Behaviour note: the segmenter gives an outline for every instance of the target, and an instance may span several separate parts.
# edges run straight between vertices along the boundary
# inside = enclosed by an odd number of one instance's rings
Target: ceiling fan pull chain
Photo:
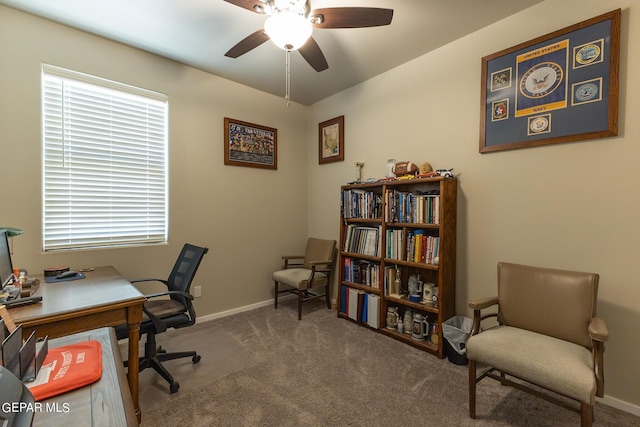
[[[286,68],[286,76],[285,91],[286,89],[285,99],[287,102],[287,107],[291,106],[290,105],[290,55],[291,51],[288,49],[284,52],[286,52],[285,62]]]

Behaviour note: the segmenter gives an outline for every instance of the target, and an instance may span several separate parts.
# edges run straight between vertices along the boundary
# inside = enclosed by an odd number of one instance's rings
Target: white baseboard
[[[603,398],[596,398],[601,403],[634,415],[640,416],[640,406],[632,404],[628,402],[605,395]]]
[[[243,312],[249,311],[274,304],[274,300],[272,299],[229,310],[204,316],[197,317],[196,323],[201,323],[225,317]],[[286,301],[284,300],[295,298],[295,295],[285,295],[278,298],[279,301]]]

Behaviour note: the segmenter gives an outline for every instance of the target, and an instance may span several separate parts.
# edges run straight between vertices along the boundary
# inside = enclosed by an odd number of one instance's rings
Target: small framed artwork
[[[319,164],[334,162],[344,160],[344,116],[341,116],[325,121],[319,124]]]
[[[480,154],[505,150],[615,136],[617,132],[619,89],[618,83],[620,44],[620,28],[621,10],[618,9],[482,58],[481,95]]]
[[[269,169],[277,169],[277,129],[241,121],[224,117],[224,165],[230,165]]]

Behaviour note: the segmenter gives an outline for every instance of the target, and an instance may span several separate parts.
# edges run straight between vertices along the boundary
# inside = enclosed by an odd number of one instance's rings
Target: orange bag
[[[34,382],[27,384],[36,401],[40,401],[90,384],[100,379],[102,371],[102,350],[100,342],[91,340],[61,347],[49,349],[46,357]]]

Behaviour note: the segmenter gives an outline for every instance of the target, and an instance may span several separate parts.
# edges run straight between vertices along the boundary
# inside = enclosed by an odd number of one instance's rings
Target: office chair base
[[[148,334],[145,346],[145,355],[139,358],[139,372],[151,367],[169,383],[169,390],[172,395],[179,390],[179,384],[162,364],[163,361],[173,360],[187,357],[191,357],[192,363],[196,364],[200,362],[201,358],[195,351],[183,352],[169,353],[160,346],[156,346],[155,334]],[[123,366],[128,367],[128,361],[125,361]]]

